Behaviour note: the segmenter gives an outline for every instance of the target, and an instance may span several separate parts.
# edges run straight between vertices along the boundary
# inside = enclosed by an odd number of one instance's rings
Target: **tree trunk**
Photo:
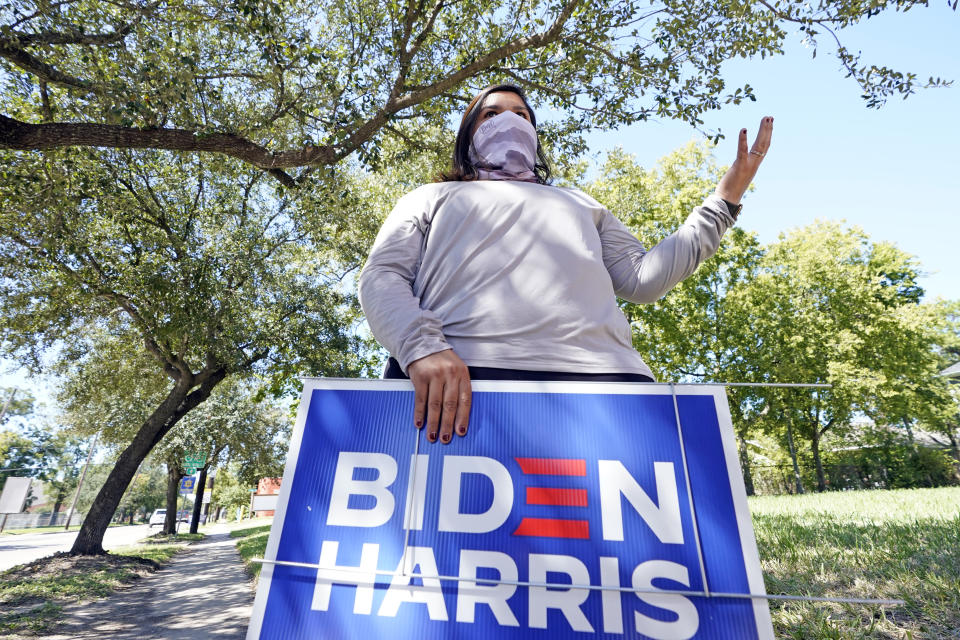
[[[70,552],[75,555],[103,554],[102,540],[112,517],[126,490],[142,462],[153,448],[184,415],[207,398],[215,387],[227,374],[221,367],[203,372],[197,376],[191,376],[189,381],[178,381],[161,404],[143,424],[132,441],[120,455],[88,511]],[[198,378],[202,380],[200,386],[192,391]]]
[[[788,445],[793,467],[795,486],[797,494],[805,494],[800,474],[792,432],[792,423],[788,417],[787,422],[787,431]]]
[[[954,477],[958,480],[960,480],[960,445],[952,430],[947,433],[950,441],[953,456],[955,461],[954,468]]]
[[[750,462],[748,452],[748,446],[745,438],[739,436],[739,455],[746,492],[747,496],[753,496],[755,493]]]
[[[819,446],[820,436],[818,425],[813,425],[811,448],[814,460],[817,477],[817,491],[822,492],[826,491],[826,483],[821,459]]]
[[[195,493],[195,498],[190,525],[189,533],[193,534],[197,533],[199,524],[200,516],[202,508],[202,503],[207,476],[207,466],[201,468]]]
[[[906,418],[902,418],[902,422],[906,429],[911,447],[916,451],[916,443],[911,421]]]
[[[162,533],[173,536],[176,532],[176,527],[178,515],[178,495],[179,483],[182,476],[180,467],[177,461],[168,459],[167,464],[166,511],[165,520]]]
[[[49,521],[49,526],[54,526],[57,515],[62,505],[65,498],[65,490],[61,487],[58,491],[55,500],[50,520]]]

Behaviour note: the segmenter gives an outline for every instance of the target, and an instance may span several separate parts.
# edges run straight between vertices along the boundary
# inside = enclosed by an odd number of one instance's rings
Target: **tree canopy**
[[[382,137],[443,124],[450,113],[459,110],[477,87],[508,78],[527,88],[536,101],[566,114],[554,127],[553,136],[576,148],[580,131],[654,118],[675,118],[699,126],[706,111],[753,97],[751,86],[728,87],[722,75],[723,62],[736,58],[779,55],[789,34],[798,31],[814,51],[826,37],[847,74],[856,82],[868,106],[880,106],[890,95],[909,95],[919,87],[944,85],[942,79],[919,80],[916,75],[862,61],[840,41],[841,30],[885,11],[904,11],[927,4],[926,0],[826,1],[800,3],[783,0],[737,1],[536,0],[520,3],[486,0],[468,3],[355,0],[205,0],[162,2],[143,0],[43,2],[16,0],[0,10],[0,88],[5,106],[0,118],[0,148],[28,150],[89,146],[219,152],[268,171],[286,185],[295,185],[317,166],[333,166],[357,151],[363,160],[376,156]]]
[[[783,235],[778,241],[762,247],[755,236],[733,227],[727,234],[717,254],[662,299],[651,305],[622,304],[634,330],[634,344],[662,380],[747,383],[811,383],[831,386],[818,389],[743,388],[730,390],[731,409],[741,445],[741,460],[749,487],[750,473],[747,439],[766,432],[782,442],[792,455],[798,490],[802,490],[797,462],[799,445],[808,442],[819,490],[826,488],[821,452],[824,437],[848,433],[855,418],[869,417],[882,426],[910,430],[916,425],[954,438],[956,405],[945,380],[937,375],[957,334],[949,312],[955,305],[923,302],[918,261],[889,242],[872,242],[863,231],[837,222],[821,221]],[[724,168],[717,166],[708,147],[690,145],[663,158],[656,169],[646,170],[620,151],[610,155],[598,179],[585,186],[651,246],[676,229],[691,210],[710,194]]]

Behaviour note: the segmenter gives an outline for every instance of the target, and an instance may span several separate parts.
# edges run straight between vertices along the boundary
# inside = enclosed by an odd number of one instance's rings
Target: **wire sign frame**
[[[720,385],[584,383],[475,382],[469,433],[448,445],[430,444],[412,427],[413,393],[409,381],[308,379],[305,385],[247,638],[485,638],[774,638],[724,387]]]

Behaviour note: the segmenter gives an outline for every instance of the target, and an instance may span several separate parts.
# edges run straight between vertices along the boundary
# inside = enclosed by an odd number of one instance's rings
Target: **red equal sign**
[[[535,518],[523,518],[513,535],[526,536],[583,539],[589,539],[589,524],[587,520]],[[515,458],[524,475],[571,476],[586,476],[585,459],[525,458]],[[526,504],[533,505],[588,507],[587,491],[583,489],[528,487],[526,491]]]

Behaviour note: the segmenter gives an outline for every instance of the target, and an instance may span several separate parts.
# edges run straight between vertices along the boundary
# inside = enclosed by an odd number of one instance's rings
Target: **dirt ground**
[[[53,573],[59,571],[94,571],[103,566],[126,567],[140,576],[103,599],[76,603],[64,607],[59,623],[40,636],[54,640],[80,640],[108,638],[123,640],[198,640],[202,638],[225,639],[244,639],[253,603],[253,589],[234,544],[226,531],[213,531],[204,541],[192,544],[159,570],[153,561],[132,561],[114,556],[74,558],[59,557],[43,566],[42,571]],[[27,575],[32,564],[17,570]],[[8,638],[28,638],[37,636],[14,636]]]

